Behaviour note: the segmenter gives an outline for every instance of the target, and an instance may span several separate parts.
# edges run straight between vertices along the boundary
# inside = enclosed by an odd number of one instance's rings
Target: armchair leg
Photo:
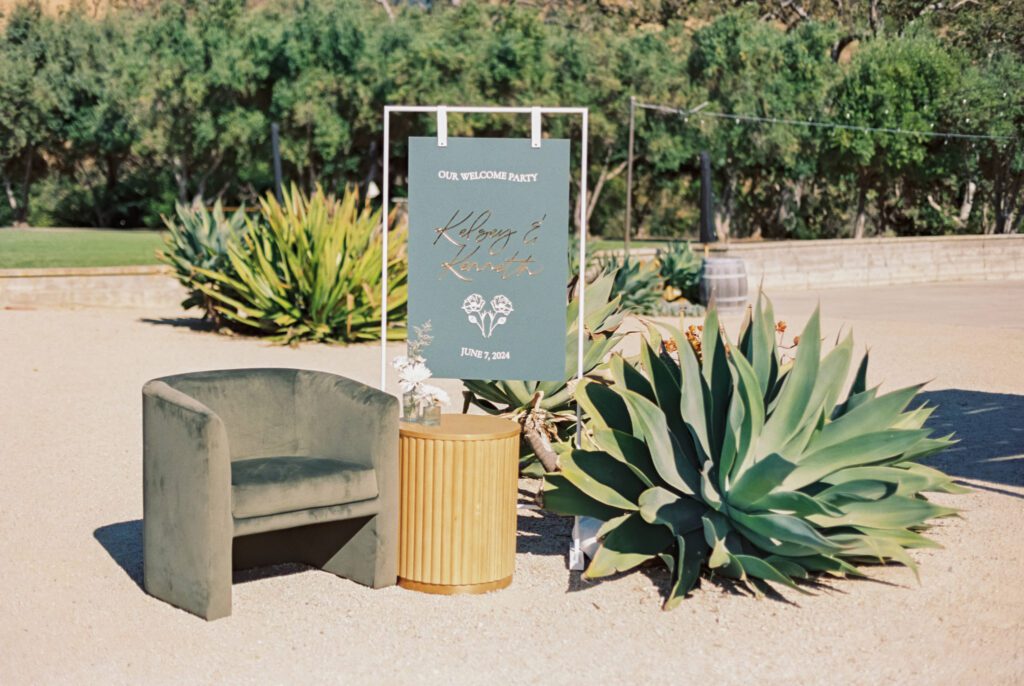
[[[336,548],[327,556],[322,555],[309,563],[334,574],[373,588],[379,588],[394,585],[397,581],[397,536],[389,536],[382,525],[385,515],[376,515],[372,517],[353,520],[345,523],[355,525],[351,535],[341,546]],[[336,546],[340,539],[334,539]]]
[[[210,621],[231,615],[231,582],[230,541],[226,540],[208,549],[200,550],[190,546],[172,533],[159,531],[160,527],[151,517],[144,521],[144,586],[147,593],[174,606]]]

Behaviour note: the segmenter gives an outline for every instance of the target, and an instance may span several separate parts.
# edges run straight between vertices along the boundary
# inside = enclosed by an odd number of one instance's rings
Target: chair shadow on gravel
[[[144,317],[139,320],[144,323],[202,332],[215,332],[217,328],[213,322],[198,317],[182,316],[180,317],[160,317],[156,318]]]
[[[98,527],[93,533],[94,537],[116,563],[140,589],[144,590],[143,577],[143,561],[142,520],[130,520]],[[263,579],[289,575],[311,571],[316,571],[314,567],[298,563],[284,563],[273,565],[232,571],[232,584],[242,584]]]
[[[142,520],[130,520],[98,527],[93,533],[94,537],[112,558],[140,589],[144,589],[143,585]]]
[[[1024,487],[1024,396],[955,389],[921,393],[920,398],[937,409],[925,427],[935,429],[937,435],[946,435],[954,431],[960,442],[924,462],[953,476],[972,480],[967,486],[1019,498],[1024,496],[997,486]]]

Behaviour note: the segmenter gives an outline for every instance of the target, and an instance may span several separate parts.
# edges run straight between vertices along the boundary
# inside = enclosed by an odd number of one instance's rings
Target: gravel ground
[[[934,462],[976,488],[971,495],[935,499],[964,509],[963,518],[943,520],[932,533],[946,548],[914,553],[921,566],[920,583],[905,568],[875,568],[870,581],[833,581],[809,597],[785,591],[778,599],[752,599],[729,587],[705,584],[671,614],[658,609],[667,577],[659,571],[588,584],[565,568],[571,521],[528,511],[520,516],[516,581],[505,591],[477,597],[438,597],[393,588],[373,591],[328,574],[295,566],[251,571],[235,576],[233,616],[210,624],[147,596],[141,589],[141,468],[140,387],[149,378],[182,371],[235,366],[296,366],[335,372],[373,383],[378,375],[378,349],[372,346],[276,348],[251,339],[228,339],[193,330],[181,313],[120,310],[0,310],[0,684],[87,683],[687,683],[822,683],[1007,684],[1024,682],[1024,535],[1024,307],[1024,283],[1006,285],[966,284],[821,291],[825,331],[834,333],[846,323],[872,351],[872,381],[896,387],[931,378],[926,397],[942,406],[934,424],[959,432],[963,441]],[[774,293],[777,312],[795,333],[816,303],[819,293]]]

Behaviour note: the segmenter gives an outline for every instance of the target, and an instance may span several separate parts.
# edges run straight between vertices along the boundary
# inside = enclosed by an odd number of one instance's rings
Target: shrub
[[[671,243],[667,249],[658,249],[657,254],[657,260],[659,264],[659,271],[666,293],[666,299],[675,300],[681,297],[692,302],[696,302],[699,292],[702,263],[702,259],[692,252],[689,242],[683,241],[677,241]],[[669,288],[679,293],[677,297],[669,297]]]
[[[267,335],[273,340],[289,344],[301,341],[350,342],[380,339],[382,242],[380,228],[380,211],[360,202],[356,191],[348,188],[340,200],[324,193],[319,186],[308,199],[293,185],[281,204],[270,194],[261,199],[260,220],[246,219],[247,229],[240,240],[228,243],[229,268],[222,271],[200,268],[196,271],[207,278],[206,282],[193,281],[194,287],[211,298],[216,312],[242,331]],[[389,282],[388,317],[393,326],[386,332],[389,339],[406,338],[407,271],[405,227],[393,230],[389,242]]]
[[[762,298],[734,345],[721,330],[714,309],[705,320],[700,356],[682,333],[674,330],[664,343],[653,329],[636,368],[617,355],[610,361],[612,386],[588,379],[577,390],[576,397],[588,416],[585,448],[561,454],[561,473],[545,475],[544,505],[556,513],[594,516],[606,522],[599,532],[601,544],[584,575],[593,578],[624,572],[656,557],[670,569],[673,580],[665,608],[676,606],[704,572],[739,580],[759,594],[772,582],[803,590],[796,582],[816,573],[861,575],[856,563],[894,561],[916,569],[907,549],[937,545],[921,534],[929,519],[952,514],[954,510],[930,503],[922,495],[925,491],[963,492],[948,476],[917,461],[950,445],[950,437],[932,439],[930,430],[922,428],[933,408],[907,409],[920,385],[882,394],[866,386],[867,354],[845,399],[839,400],[851,361],[853,344],[850,335],[822,358],[817,311],[801,334],[795,363],[782,360],[777,349],[771,304]]]
[[[189,291],[188,297],[181,303],[183,308],[201,307],[204,311],[204,318],[219,322],[220,317],[216,309],[216,300],[199,288],[198,284],[210,284],[212,279],[199,270],[214,272],[234,277],[228,254],[229,242],[239,240],[245,229],[245,209],[239,209],[229,217],[225,215],[219,199],[210,212],[198,197],[191,205],[176,203],[176,218],[162,217],[169,233],[165,240],[166,250],[157,252],[158,259],[174,268],[178,279]]]
[[[621,259],[614,256],[600,259],[603,274],[613,275],[612,295],[620,297],[623,310],[630,313],[641,315],[651,315],[659,313],[662,307],[663,285],[657,264],[653,261],[643,262],[629,258]]]

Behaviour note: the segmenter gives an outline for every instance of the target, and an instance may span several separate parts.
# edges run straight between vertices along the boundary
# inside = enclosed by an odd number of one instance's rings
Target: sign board
[[[409,328],[430,322],[433,341],[423,353],[435,377],[472,379],[561,380],[566,372],[566,288],[568,279],[569,163],[569,140],[544,139],[540,148],[532,147],[530,139],[448,137],[446,147],[439,146],[437,137],[409,138]]]

